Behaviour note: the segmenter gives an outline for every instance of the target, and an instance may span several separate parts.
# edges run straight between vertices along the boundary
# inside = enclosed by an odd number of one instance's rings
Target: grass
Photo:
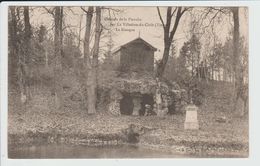
[[[155,116],[143,117],[145,116],[115,116],[108,114],[105,110],[101,109],[96,115],[86,115],[86,111],[82,110],[80,102],[71,102],[65,95],[65,111],[59,112],[51,108],[54,108],[53,99],[49,96],[47,91],[45,92],[41,91],[35,95],[32,101],[27,104],[25,109],[18,104],[18,96],[14,93],[9,93],[11,100],[9,100],[8,121],[8,125],[9,143],[11,144],[15,142],[26,143],[30,142],[30,137],[34,137],[40,134],[49,136],[58,135],[64,137],[81,138],[96,137],[101,135],[104,137],[119,135],[131,124],[150,129],[149,131],[141,135],[139,144],[153,148],[171,150],[181,153],[213,153],[214,155],[221,154],[233,154],[248,156],[248,116],[240,117],[235,117],[232,112],[225,107],[218,107],[217,104],[213,105],[213,94],[209,94],[211,97],[206,104],[202,105],[198,111],[199,129],[194,131],[184,130],[184,126],[185,114],[180,113],[162,118]],[[216,121],[220,116],[224,116],[228,119],[226,123],[220,123]],[[42,140],[37,137],[36,139]]]

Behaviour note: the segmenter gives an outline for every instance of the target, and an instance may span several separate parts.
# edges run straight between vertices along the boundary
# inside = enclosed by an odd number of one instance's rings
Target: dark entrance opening
[[[123,97],[120,102],[120,111],[122,115],[132,115],[134,106],[132,97],[131,96],[129,93],[123,93]]]
[[[151,94],[143,94],[142,97],[141,107],[140,114],[141,115],[143,116],[145,113],[145,105],[148,104],[152,107],[150,108],[153,109],[154,99],[153,100],[153,95]]]
[[[120,111],[122,115],[132,115],[134,106],[133,101],[133,97],[129,94],[131,93],[123,93],[123,97],[120,102]],[[150,108],[153,109],[154,100],[153,99],[153,95],[151,94],[145,94],[141,95],[141,109],[139,113],[139,115],[143,116],[145,113],[145,105],[148,104],[152,107]]]

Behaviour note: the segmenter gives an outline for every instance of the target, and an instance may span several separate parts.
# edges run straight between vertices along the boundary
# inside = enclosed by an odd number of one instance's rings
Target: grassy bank
[[[144,117],[120,116],[117,117],[103,113],[98,113],[97,115],[87,116],[83,111],[69,110],[65,112],[45,111],[38,109],[21,112],[13,112],[9,114],[9,143],[31,144],[47,142],[50,143],[56,142],[60,143],[96,145],[114,145],[122,143],[127,143],[123,133],[129,126],[131,123],[138,127],[147,129],[146,132],[141,133],[140,138],[139,145],[147,146],[151,148],[155,148],[165,150],[172,150],[179,153],[215,153],[213,154],[224,153],[248,154],[248,147],[247,118],[234,118],[226,123],[220,123],[216,121],[217,114],[213,112],[209,113],[202,110],[199,111],[199,116],[200,130],[196,131],[192,131],[184,130],[183,126],[185,117],[181,114],[169,116],[162,119],[156,116]]]
[[[225,154],[243,157],[248,156],[248,116],[240,117],[236,117],[230,110],[230,102],[228,98],[227,90],[224,90],[226,94],[221,93],[218,89],[206,93],[204,104],[200,106],[198,113],[198,117],[200,129],[195,131],[184,130],[184,126],[185,114],[177,113],[179,114],[169,115],[163,118],[155,116],[143,117],[145,116],[114,116],[107,113],[104,107],[100,107],[98,113],[90,116],[82,108],[80,101],[70,101],[69,94],[65,93],[65,110],[59,112],[54,109],[53,98],[46,91],[34,94],[34,98],[24,108],[19,104],[17,95],[15,93],[9,93],[13,99],[9,101],[8,120],[8,140],[10,145],[19,144],[56,143],[79,144],[98,146],[115,145],[128,143],[125,132],[131,124],[135,126],[136,133],[139,133],[138,145],[150,148],[172,151],[177,153],[202,155],[209,154],[219,156],[225,156]],[[226,122],[218,121],[219,117],[226,117]],[[218,87],[223,89],[221,86]]]

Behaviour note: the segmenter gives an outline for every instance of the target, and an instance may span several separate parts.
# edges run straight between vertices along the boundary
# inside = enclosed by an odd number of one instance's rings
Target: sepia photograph
[[[9,159],[102,159],[106,158],[119,159],[148,158],[249,158],[249,76],[248,72],[249,64],[249,22],[249,8],[245,6],[99,6],[43,6],[31,6],[13,5],[8,7],[8,56],[8,108],[7,147]]]

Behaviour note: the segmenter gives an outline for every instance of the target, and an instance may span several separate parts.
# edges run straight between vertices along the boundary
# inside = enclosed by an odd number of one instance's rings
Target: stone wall
[[[123,96],[122,96],[121,92],[115,89],[111,89],[110,94],[110,101],[108,105],[108,110],[111,114],[115,115],[119,115],[121,114],[120,111],[120,100],[121,100]]]
[[[163,82],[159,82],[154,79],[148,79],[118,78],[112,82],[115,84],[111,86],[110,95],[110,101],[108,107],[109,112],[115,115],[120,115],[120,101],[123,97],[122,93],[129,93],[132,97],[134,106],[133,111],[133,115],[140,115],[139,110],[141,109],[142,95],[146,94],[153,95],[154,98],[153,111],[157,113],[158,116],[165,116],[169,111],[169,105],[174,106],[176,112],[181,112],[183,107],[187,102],[187,95],[186,91],[179,88],[178,85],[170,86]]]

